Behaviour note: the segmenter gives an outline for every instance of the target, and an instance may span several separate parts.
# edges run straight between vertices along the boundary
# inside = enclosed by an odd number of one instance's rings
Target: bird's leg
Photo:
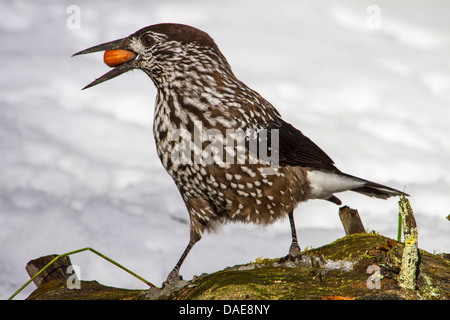
[[[189,242],[183,253],[175,266],[169,274],[166,279],[163,283],[161,288],[149,288],[145,296],[148,299],[157,300],[155,299],[167,298],[175,290],[179,290],[189,283],[183,280],[179,273],[179,270],[183,262],[194,245],[198,240],[202,237],[191,230],[191,237]]]
[[[164,284],[169,284],[174,282],[175,281],[182,280],[182,278],[179,273],[179,270],[183,262],[194,245],[197,241],[193,241],[191,240],[188,244],[180,258],[177,263],[173,269],[169,274]]]
[[[285,257],[280,260],[281,264],[282,263],[288,260],[291,261],[295,262],[296,260],[300,261],[302,257],[301,252],[300,246],[298,244],[297,236],[294,219],[293,212],[294,211],[290,211],[288,214],[290,222],[292,238],[292,242],[289,250],[289,254]]]
[[[193,228],[191,225],[190,240],[187,246],[172,271],[168,275],[166,280],[163,284],[163,286],[182,280],[182,278],[179,273],[180,268],[182,264],[192,248],[195,244],[197,242],[201,239],[202,235],[201,231],[203,231],[197,228]]]
[[[171,295],[173,291],[178,290],[184,287],[189,282],[183,280],[179,274],[179,270],[184,260],[193,246],[197,241],[193,241],[192,238],[184,251],[182,255],[173,269],[169,274],[167,278],[163,283],[161,288],[156,288],[152,287],[148,289],[145,295],[146,299],[156,300],[161,299],[165,299]]]

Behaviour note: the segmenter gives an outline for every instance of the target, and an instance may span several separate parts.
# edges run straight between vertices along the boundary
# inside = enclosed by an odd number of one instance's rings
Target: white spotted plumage
[[[200,239],[204,230],[211,230],[224,221],[237,221],[269,224],[289,214],[293,239],[290,251],[301,252],[297,242],[293,220],[293,211],[299,202],[316,198],[325,199],[340,205],[340,201],[332,193],[351,190],[370,196],[385,198],[403,193],[394,189],[342,173],[334,166],[334,162],[315,144],[292,126],[282,120],[277,110],[266,100],[235,77],[228,63],[213,40],[205,33],[190,26],[175,24],[159,24],[144,28],[124,39],[86,49],[82,53],[94,52],[120,43],[120,49],[130,50],[136,57],[90,84],[97,84],[132,69],[141,69],[151,78],[157,89],[153,132],[159,157],[164,167],[176,183],[189,212],[191,229],[190,242],[168,279],[176,277],[181,264],[195,242]],[[259,134],[268,130],[278,129],[284,134],[278,148],[283,163],[272,167],[266,158],[255,153],[250,143],[256,133],[257,138],[262,139]],[[231,150],[222,147],[228,139],[230,129],[243,135],[243,141],[248,144],[232,146]],[[224,160],[224,155],[231,156],[231,163]],[[198,136],[208,138],[197,143]],[[181,146],[180,139],[185,143]],[[271,146],[266,149],[273,151]]]

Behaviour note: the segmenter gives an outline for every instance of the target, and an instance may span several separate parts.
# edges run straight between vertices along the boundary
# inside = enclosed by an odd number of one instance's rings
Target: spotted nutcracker
[[[313,199],[324,199],[339,205],[341,201],[333,194],[349,190],[369,196],[384,199],[405,193],[389,187],[346,174],[336,168],[332,159],[313,142],[290,124],[284,121],[277,110],[259,94],[237,79],[227,61],[212,38],[206,33],[191,26],[167,23],[148,26],[127,37],[95,46],[79,52],[74,55],[105,51],[104,61],[113,69],[84,88],[91,87],[134,69],[140,69],[150,77],[157,89],[153,131],[158,155],[164,167],[176,183],[188,210],[190,221],[190,241],[178,262],[166,278],[168,283],[180,278],[179,271],[181,265],[194,244],[200,240],[205,230],[213,230],[219,225],[228,221],[250,222],[261,225],[270,224],[287,215],[291,224],[292,242],[289,252],[285,259],[294,260],[301,258],[301,251],[297,240],[293,212],[298,203]],[[233,140],[232,133],[239,138]]]

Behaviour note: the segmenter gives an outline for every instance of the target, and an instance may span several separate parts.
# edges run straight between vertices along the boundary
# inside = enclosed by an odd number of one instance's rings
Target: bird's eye
[[[152,46],[154,43],[155,42],[153,37],[151,35],[147,34],[143,36],[141,40],[144,45],[148,47]]]

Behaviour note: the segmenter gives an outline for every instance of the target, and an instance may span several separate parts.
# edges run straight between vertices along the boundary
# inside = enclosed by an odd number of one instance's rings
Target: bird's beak
[[[135,62],[136,54],[131,51],[126,49],[127,38],[120,39],[97,45],[78,52],[73,55],[74,56],[96,52],[105,51],[104,59],[105,63],[109,66],[114,67],[113,69],[84,87],[82,90],[86,89],[111,79],[116,77],[131,70],[136,68],[136,60]]]

